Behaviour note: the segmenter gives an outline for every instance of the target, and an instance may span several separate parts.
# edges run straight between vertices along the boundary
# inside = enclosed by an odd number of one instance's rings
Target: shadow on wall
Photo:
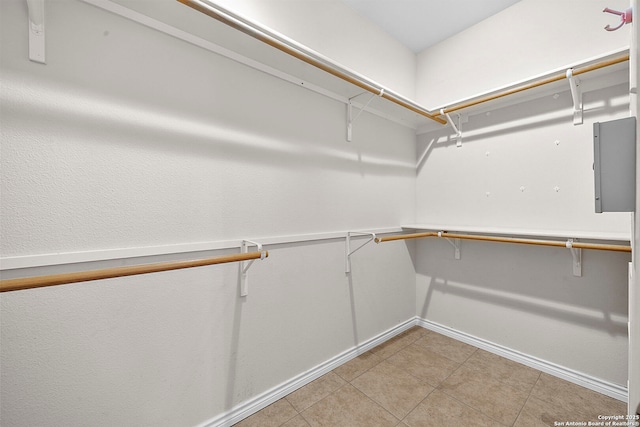
[[[310,167],[341,171],[383,175],[414,174],[415,165],[410,156],[411,148],[397,152],[397,126],[370,120],[368,126],[360,119],[360,137],[350,143],[346,142],[346,111],[344,105],[333,101],[322,103],[324,109],[314,108],[314,98],[299,96],[296,103],[277,102],[259,93],[245,94],[244,101],[247,106],[243,112],[244,122],[233,123],[226,120],[233,113],[201,112],[197,115],[180,111],[179,107],[171,106],[146,105],[134,100],[119,99],[95,92],[83,92],[71,87],[68,91],[42,84],[25,89],[19,77],[6,72],[1,101],[11,106],[8,122],[18,126],[21,119],[27,117],[29,132],[53,144],[56,139],[75,140],[82,144],[123,145],[193,156],[225,159],[230,162],[237,162],[246,167],[247,163],[302,169]],[[306,91],[299,88],[289,88],[289,90]],[[282,96],[293,96],[287,92]]]
[[[627,336],[627,294],[626,273],[630,255],[600,251],[583,251],[583,277],[572,276],[571,255],[563,248],[528,247],[521,245],[469,242],[463,244],[461,260],[455,260],[447,242],[432,241],[420,244],[423,262],[416,273],[429,279],[420,317],[428,320],[434,299],[442,302],[448,295],[483,303],[487,306],[505,307],[516,311],[579,325],[592,329],[605,331],[612,336]]]
[[[236,383],[237,385],[236,375],[238,368],[239,344],[241,333],[242,316],[243,308],[246,302],[246,298],[240,297],[242,269],[245,263],[238,263],[238,271],[236,297],[234,301],[233,316],[231,336],[231,343],[229,355],[229,361],[226,378],[225,389],[225,409],[233,408],[236,403]]]
[[[572,100],[570,91],[559,92],[557,98],[549,96],[513,106],[500,108],[488,113],[476,113],[470,116],[467,123],[462,124],[462,145],[506,135],[531,131],[547,126],[563,124],[570,127],[574,126],[572,122]],[[614,102],[614,98],[628,95],[628,83],[583,94],[584,109],[583,116],[584,122],[581,126],[591,126],[594,116],[604,114],[614,114],[628,111],[628,104]],[[418,161],[417,166],[419,172],[425,164],[432,150],[451,146],[456,144],[457,140],[451,127],[447,125],[443,128],[420,136],[417,145]],[[455,113],[451,114],[452,119],[457,121]]]

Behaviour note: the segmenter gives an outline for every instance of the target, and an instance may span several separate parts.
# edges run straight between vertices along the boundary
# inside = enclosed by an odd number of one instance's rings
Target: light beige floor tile
[[[369,351],[334,369],[334,372],[347,381],[351,381],[359,376],[382,361],[382,359]]]
[[[611,415],[626,414],[626,407],[625,403],[577,385],[547,374],[542,373],[538,381],[531,392],[531,397],[538,399],[542,403],[546,404],[545,408],[549,411],[554,411],[554,414],[565,417],[573,414],[585,418],[585,422],[597,420],[597,416],[606,414]]]
[[[432,393],[423,401],[404,419],[404,423],[410,427],[427,427],[460,426],[497,427],[503,427],[500,423],[491,419],[478,411],[448,396],[440,391],[437,390]]]
[[[286,396],[286,400],[299,412],[301,412],[305,409],[324,398],[341,387],[348,383],[332,371],[317,379]]]
[[[379,345],[370,351],[380,358],[385,359],[389,357],[405,347],[411,344],[431,332],[423,328],[416,326],[404,332]]]
[[[570,383],[565,383],[561,388],[570,395],[560,396],[546,396],[544,400],[534,396],[530,396],[520,414],[514,426],[519,427],[535,427],[558,426],[561,422],[568,426],[568,422],[581,423],[595,423],[604,421],[598,419],[598,415],[625,415],[627,406],[622,402],[615,401],[611,403],[611,398],[591,391]],[[564,382],[562,379],[552,378],[553,382]],[[537,393],[541,392],[540,388]]]
[[[385,360],[353,381],[352,384],[362,392],[398,418],[402,419],[432,391],[433,387],[428,384],[424,381],[419,380],[403,370],[386,361]]]
[[[286,423],[281,426],[283,427],[309,427],[309,425],[306,421],[301,415],[298,415]]]
[[[388,361],[396,366],[406,371],[417,378],[425,381],[434,386],[438,385],[461,365],[445,357],[432,352],[426,348],[414,345],[410,345],[401,350],[389,358]]]
[[[517,419],[513,427],[539,427],[556,426],[567,421],[576,421],[581,417],[574,412],[569,415],[559,407],[544,402],[532,396],[530,396]]]
[[[491,418],[509,426],[513,425],[526,401],[528,393],[520,391],[501,382],[481,372],[463,365],[440,385],[439,389],[450,396],[479,411]]]
[[[537,370],[488,352],[478,349],[464,364],[464,366],[476,369],[500,381],[521,391],[529,393],[531,391],[539,377],[541,372]]]
[[[278,427],[296,416],[297,412],[289,402],[284,399],[281,399],[249,417],[239,423],[235,424],[235,427]]]
[[[627,411],[624,403],[471,346],[471,353],[462,364],[451,359],[462,360],[470,349],[434,332],[416,326],[375,349],[358,357],[237,424],[236,427],[313,427],[317,426],[374,427],[411,427],[460,425],[473,426],[556,427],[557,423],[569,421],[580,422],[597,421],[597,415],[622,415]]]
[[[399,420],[374,402],[350,384],[347,384],[331,395],[315,404],[303,412],[302,415],[311,427],[321,426],[336,427],[340,426],[359,427],[392,427],[397,425]]]
[[[424,347],[435,353],[439,354],[459,363],[465,362],[478,348],[437,333],[433,332],[426,335],[415,342],[415,345]]]
[[[404,332],[402,333],[404,334],[411,335],[409,334],[417,335],[417,337],[421,337],[431,333],[433,332],[417,325],[410,328]]]

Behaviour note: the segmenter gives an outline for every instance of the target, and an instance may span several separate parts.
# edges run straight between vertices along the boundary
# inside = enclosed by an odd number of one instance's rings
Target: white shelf
[[[240,248],[242,241],[241,237],[233,240],[181,243],[156,246],[91,250],[78,252],[68,252],[11,256],[7,257],[0,257],[0,271],[58,265],[119,260],[135,258],[182,254]],[[344,230],[319,233],[279,236],[262,236],[250,235],[251,240],[257,241],[266,246],[271,245],[293,244],[336,239],[345,239],[348,232],[354,230]],[[402,232],[401,227],[386,227],[388,228],[367,229],[368,233],[385,234]]]
[[[619,241],[630,242],[630,233],[589,231],[579,230],[539,230],[515,228],[488,227],[478,226],[444,225],[442,224],[408,224],[402,225],[402,229],[418,230],[439,231],[460,232],[497,235],[520,236],[567,238],[612,241]]]

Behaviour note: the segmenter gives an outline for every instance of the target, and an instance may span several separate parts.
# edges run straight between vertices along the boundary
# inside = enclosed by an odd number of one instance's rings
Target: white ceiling
[[[379,26],[414,52],[417,53],[434,44],[462,31],[516,3],[521,0],[341,0],[346,4]]]

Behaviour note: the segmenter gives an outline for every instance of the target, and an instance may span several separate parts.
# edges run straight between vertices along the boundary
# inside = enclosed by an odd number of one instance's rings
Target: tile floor
[[[598,415],[621,415],[626,413],[626,405],[619,401],[420,327],[414,327],[339,367],[235,425],[237,427],[312,427],[316,426],[355,427],[397,426],[401,427],[446,426],[504,426],[529,427],[558,426],[562,423],[598,421]]]

